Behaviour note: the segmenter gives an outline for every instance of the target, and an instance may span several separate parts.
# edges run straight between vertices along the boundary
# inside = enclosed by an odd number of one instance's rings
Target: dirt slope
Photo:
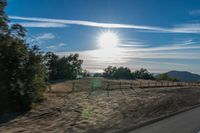
[[[90,82],[88,79],[81,79],[83,80],[76,81],[75,92],[71,92],[72,88],[72,81],[65,82],[59,83],[52,85],[52,91],[45,93],[46,99],[41,103],[34,109],[13,119],[8,122],[0,124],[0,132],[28,132],[49,132],[56,133],[54,132],[78,133],[87,132],[91,133],[102,132],[110,132],[121,128],[126,126],[140,123],[146,120],[170,113],[199,103],[200,93],[200,88],[196,86],[197,87],[176,87],[154,88],[142,88],[144,89],[137,88],[131,89],[127,87],[121,89],[114,89],[111,91],[109,91],[110,97],[107,96],[107,91],[103,89],[98,89],[94,92],[88,97],[89,92]],[[102,78],[102,84],[105,84],[107,82]]]

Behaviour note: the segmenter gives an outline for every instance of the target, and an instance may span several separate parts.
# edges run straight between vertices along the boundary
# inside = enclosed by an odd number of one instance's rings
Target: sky
[[[27,41],[31,44],[36,44],[45,52],[50,51],[54,52],[60,56],[66,56],[72,53],[79,53],[80,58],[84,60],[83,67],[91,72],[102,72],[103,69],[110,65],[115,66],[124,66],[128,67],[132,70],[143,68],[147,68],[150,72],[157,73],[166,72],[172,70],[188,71],[200,74],[200,0],[117,0],[8,0],[8,5],[6,9],[7,14],[11,20],[10,24],[18,23],[27,28]],[[117,46],[107,49],[102,49],[99,45],[98,40],[102,34],[107,33],[107,32],[112,33],[117,36],[118,42]]]

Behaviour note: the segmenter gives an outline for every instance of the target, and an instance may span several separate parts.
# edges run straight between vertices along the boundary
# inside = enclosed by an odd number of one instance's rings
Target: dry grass
[[[164,115],[199,103],[200,91],[200,87],[189,86],[185,87],[142,88],[142,89],[135,86],[134,89],[130,89],[130,81],[124,80],[120,82],[126,85],[122,85],[122,92],[119,88],[120,81],[116,80],[109,81],[110,83],[110,95],[108,98],[106,88],[108,80],[100,78],[102,86],[94,92],[88,97],[91,85],[90,79],[81,79],[81,80],[56,83],[52,85],[52,91],[45,93],[46,100],[40,104],[37,108],[30,111],[6,123],[0,125],[0,132],[65,132],[70,133],[87,132],[91,133],[102,132],[110,132],[115,129],[119,129],[125,126],[141,123],[143,121]],[[135,85],[141,82],[144,84],[149,82],[154,83],[154,81],[137,81],[133,81]],[[72,92],[73,81],[75,84],[75,91]]]

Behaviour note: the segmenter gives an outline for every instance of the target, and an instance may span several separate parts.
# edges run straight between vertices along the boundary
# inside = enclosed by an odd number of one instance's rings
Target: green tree
[[[147,69],[142,68],[139,70],[134,71],[136,72],[131,72],[131,70],[127,67],[117,67],[109,66],[105,69],[104,70],[103,77],[113,79],[136,79],[134,78],[141,79],[149,79],[154,80],[154,76],[149,72],[148,71]]]
[[[58,80],[65,79],[63,80],[72,79],[76,79],[77,75],[82,73],[82,69],[81,64],[82,66],[83,61],[79,59],[79,55],[77,54],[70,54],[70,55],[66,57],[58,58],[60,57],[51,52],[47,52],[45,56],[46,61],[45,61],[47,69],[48,69],[49,80]]]
[[[39,50],[36,46],[31,47],[27,44],[25,39],[26,31],[22,26],[17,24],[13,25],[9,28],[7,23],[8,23],[7,17],[4,12],[5,6],[7,5],[5,1],[0,0],[0,87],[1,85],[0,92],[0,113],[11,111],[15,111],[26,110],[30,109],[35,103],[42,99],[42,95],[45,90],[46,86],[44,79],[45,79],[45,68],[43,62],[43,57]]]
[[[132,79],[133,78],[131,72],[131,70],[129,68],[125,67],[120,67],[118,68],[116,67],[109,66],[105,69],[104,70],[103,76],[106,78],[117,79]]]
[[[108,67],[104,69],[103,77],[104,76],[106,78],[115,78],[113,76],[115,72],[117,69],[116,67],[108,66]]]
[[[102,77],[104,75],[101,73],[94,73],[93,77]]]
[[[125,67],[120,67],[116,69],[113,75],[114,78],[117,79],[132,79],[132,77],[131,70],[129,68]]]
[[[160,74],[156,76],[156,80],[160,80],[158,81],[162,80],[169,81],[175,81],[173,82],[178,81],[176,78],[169,77],[166,73],[162,73],[164,74]]]
[[[7,34],[8,30],[8,25],[7,24],[9,21],[7,15],[5,13],[5,7],[7,6],[7,2],[4,0],[0,0],[0,31],[1,35],[0,33],[1,36]]]
[[[153,80],[154,78],[154,77],[150,72],[149,73],[147,69],[142,68],[139,70],[135,70],[137,71],[133,72],[133,76],[138,79],[149,79]]]
[[[81,73],[83,77],[90,77],[91,76],[89,72],[85,69],[85,71],[84,69],[82,73]]]
[[[58,76],[58,65],[59,57],[52,52],[47,52],[44,57],[45,57],[45,63],[47,70],[48,79],[46,80],[53,80],[58,79],[57,74]]]

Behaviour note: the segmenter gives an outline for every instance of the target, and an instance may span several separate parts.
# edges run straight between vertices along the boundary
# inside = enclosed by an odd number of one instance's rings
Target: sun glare
[[[119,43],[119,39],[117,35],[118,34],[116,34],[112,32],[108,31],[103,33],[98,37],[98,45],[103,49],[109,49],[116,48]]]

